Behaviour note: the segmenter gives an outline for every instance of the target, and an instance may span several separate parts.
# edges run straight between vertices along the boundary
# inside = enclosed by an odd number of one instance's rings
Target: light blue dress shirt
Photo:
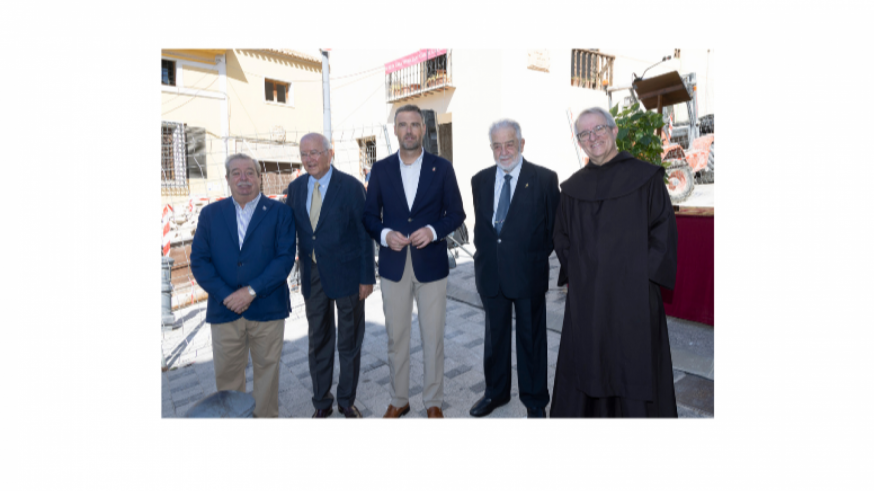
[[[306,207],[308,216],[310,215],[313,191],[315,187],[315,182],[318,181],[320,188],[322,203],[324,203],[329,184],[333,170],[332,164],[329,169],[321,179],[316,179],[311,175],[308,177]]]

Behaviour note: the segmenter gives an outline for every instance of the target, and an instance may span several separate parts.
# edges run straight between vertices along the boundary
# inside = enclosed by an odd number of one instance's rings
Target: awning
[[[385,64],[386,74],[392,73],[401,69],[438,57],[447,53],[447,49],[424,49],[417,52]]]

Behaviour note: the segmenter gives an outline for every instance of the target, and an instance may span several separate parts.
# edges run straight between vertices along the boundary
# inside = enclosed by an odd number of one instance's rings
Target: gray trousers
[[[365,302],[360,300],[357,292],[350,296],[333,299],[327,297],[322,287],[317,264],[311,266],[310,295],[305,301],[308,324],[309,356],[309,365],[313,386],[313,404],[316,409],[327,409],[333,405],[333,396],[330,391],[333,379],[335,339],[339,357],[340,373],[337,388],[337,399],[338,405],[348,409],[355,401],[360,368],[361,348],[365,331],[364,308]],[[337,312],[337,323],[334,318],[335,304]]]

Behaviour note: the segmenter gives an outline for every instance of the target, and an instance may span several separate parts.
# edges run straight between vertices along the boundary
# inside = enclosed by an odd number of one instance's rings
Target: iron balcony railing
[[[613,65],[615,60],[615,56],[608,55],[601,53],[596,50],[574,49],[572,53],[571,67],[572,71],[571,76],[571,86],[593,89],[598,89],[603,88],[603,81],[607,80],[607,86],[613,86]]]
[[[421,50],[421,51],[386,64],[385,85],[387,103],[418,97],[437,90],[444,90],[452,85],[452,55],[451,50]],[[413,62],[419,59],[423,61]]]

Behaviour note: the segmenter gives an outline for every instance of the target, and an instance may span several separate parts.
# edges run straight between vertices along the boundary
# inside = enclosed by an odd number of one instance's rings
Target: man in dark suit
[[[260,170],[257,162],[244,154],[234,154],[226,159],[226,178],[233,197],[207,205],[201,212],[191,250],[190,262],[192,272],[199,285],[209,294],[205,321],[211,324],[213,355],[217,390],[235,390],[246,393],[245,369],[251,352],[253,367],[253,395],[256,403],[254,415],[258,417],[278,417],[278,394],[279,366],[284,334],[284,323],[291,310],[287,278],[294,262],[294,219],[290,210],[280,202],[267,198],[260,193]]]
[[[384,418],[398,418],[409,412],[410,338],[413,298],[416,298],[423,350],[424,378],[422,397],[429,418],[442,418],[444,352],[443,347],[446,307],[446,288],[449,271],[445,238],[463,223],[465,216],[456,177],[451,162],[423,151],[422,142],[426,130],[421,111],[416,105],[404,105],[395,112],[395,131],[400,147],[399,152],[375,163],[372,167],[364,215],[365,228],[382,246],[379,250],[379,270],[388,338],[388,357],[391,379],[391,400]]]
[[[361,350],[365,329],[365,300],[372,292],[375,281],[373,243],[365,231],[362,220],[365,200],[365,189],[357,179],[332,167],[333,151],[327,138],[317,133],[309,133],[300,140],[301,159],[309,176],[292,181],[288,187],[286,203],[293,211],[297,226],[302,289],[308,321],[309,365],[313,386],[314,418],[326,418],[332,414],[333,397],[330,391],[333,379],[335,334],[340,363],[340,375],[337,388],[338,411],[348,418],[362,418],[361,414],[354,404],[360,368]],[[334,318],[335,303],[338,317],[336,325]]]
[[[549,267],[548,259],[553,249],[553,228],[555,215],[560,196],[557,173],[529,162],[522,157],[525,141],[522,137],[520,126],[514,121],[505,119],[494,122],[490,128],[491,146],[496,164],[476,174],[472,179],[475,215],[475,281],[485,312],[484,371],[486,386],[485,395],[470,410],[471,416],[480,417],[509,402],[511,394],[511,341],[512,321],[511,308],[515,307],[517,372],[520,400],[527,407],[528,417],[545,417],[545,408],[548,403],[545,293],[548,288]]]

